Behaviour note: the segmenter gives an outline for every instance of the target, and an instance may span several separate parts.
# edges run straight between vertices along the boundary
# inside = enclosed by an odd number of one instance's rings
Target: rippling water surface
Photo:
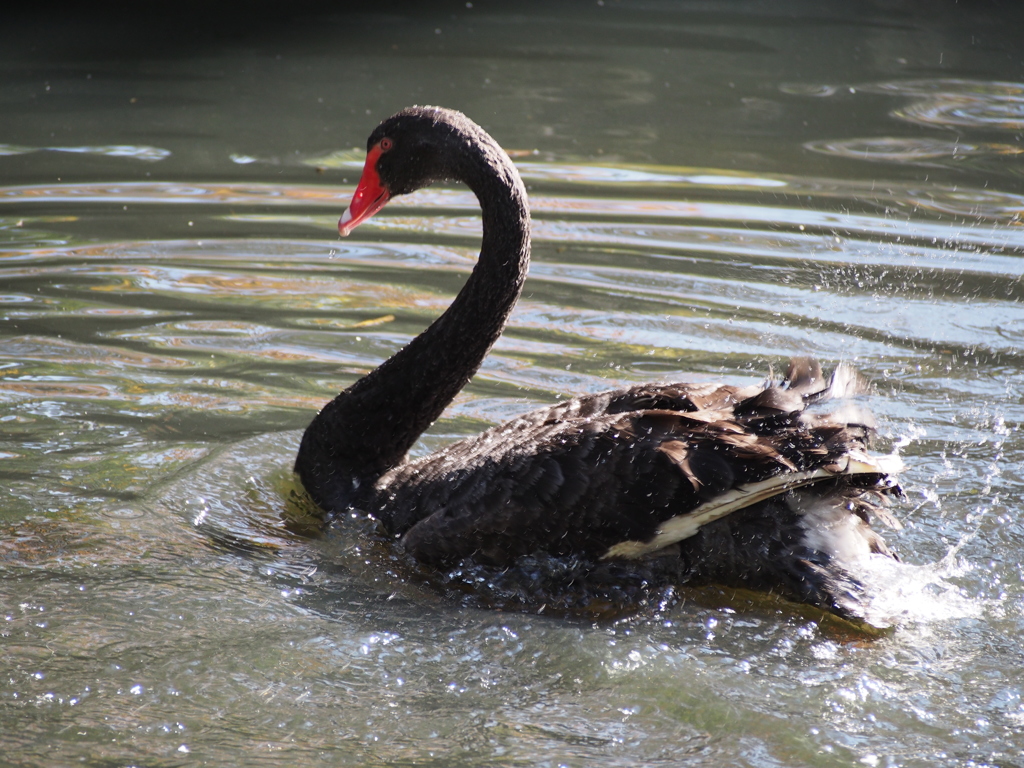
[[[376,16],[321,12],[252,19],[157,18],[159,41],[146,25],[116,18],[18,16],[2,33],[0,178],[0,744],[9,765],[495,765],[1024,766],[1024,527],[1021,523],[1024,307],[1024,80],[1017,10],[901,6],[782,6],[606,3],[571,6],[388,6]],[[418,454],[563,396],[660,378],[756,383],[795,353],[852,362],[871,379],[882,450],[899,450],[907,464],[901,531],[886,534],[904,560],[876,574],[874,608],[897,626],[877,639],[789,603],[713,589],[680,592],[680,601],[601,621],[470,609],[409,577],[364,520],[318,535],[289,468],[302,430],[325,400],[406,343],[448,305],[474,264],[480,229],[475,198],[462,188],[434,188],[397,201],[343,242],[335,226],[363,163],[360,148],[377,120],[414,101],[461,107],[511,150],[531,191],[535,257],[522,301],[483,369],[415,449]]]

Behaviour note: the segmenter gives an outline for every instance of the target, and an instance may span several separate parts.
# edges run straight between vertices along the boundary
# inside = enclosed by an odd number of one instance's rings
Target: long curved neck
[[[483,236],[480,257],[468,280],[446,312],[404,348],[327,404],[305,431],[295,466],[308,493],[326,512],[337,513],[366,499],[377,477],[403,461],[414,442],[432,424],[473,375],[501,333],[522,289],[530,256],[530,216],[525,190],[514,166],[497,144],[489,140],[451,170],[452,177],[467,183],[476,194],[482,208]]]

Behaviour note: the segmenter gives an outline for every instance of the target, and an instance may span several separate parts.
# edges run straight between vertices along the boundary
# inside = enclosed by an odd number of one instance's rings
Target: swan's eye
[[[380,150],[385,152],[389,150],[393,147],[394,143],[392,139],[385,137],[379,143]]]

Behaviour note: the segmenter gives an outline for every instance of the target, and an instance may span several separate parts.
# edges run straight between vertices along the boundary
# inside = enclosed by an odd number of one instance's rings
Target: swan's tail
[[[826,378],[816,361],[804,358],[792,360],[781,388],[771,385],[764,392],[798,393],[806,404],[798,419],[806,431],[830,435],[824,443],[843,447],[835,460],[820,468],[775,476],[748,489],[738,488],[704,505],[703,517],[720,522],[702,526],[681,549],[695,580],[768,591],[859,621],[868,619],[867,593],[861,580],[873,558],[897,559],[870,524],[871,520],[897,530],[902,526],[889,511],[891,497],[903,494],[895,478],[904,466],[898,455],[873,456],[866,451],[876,423],[870,412],[848,399],[865,392],[868,385],[852,366],[841,364]],[[744,494],[756,503],[743,505]]]
[[[702,528],[698,534],[679,545],[680,557],[685,561],[691,583],[714,583],[769,592],[859,621],[868,617],[867,595],[860,577],[872,559],[894,557],[881,538],[860,515],[887,507],[885,494],[834,485],[830,488],[812,487],[776,496]],[[873,517],[880,520],[889,518],[887,511]]]
[[[894,528],[900,527],[888,510],[890,496],[902,493],[894,478],[904,467],[898,455],[872,456],[866,449],[875,428],[872,414],[848,398],[866,391],[866,383],[852,367],[842,364],[827,378],[815,360],[794,359],[781,385],[768,382],[764,389],[734,404],[731,423],[742,426],[747,441],[761,441],[758,454],[735,466],[745,469],[763,466],[769,471],[716,492],[696,506],[661,522],[652,536],[615,543],[604,554],[603,559],[663,557],[677,550],[690,583],[714,583],[771,592],[857,620],[866,618],[865,592],[857,575],[871,558],[894,557],[870,523],[872,519]],[[660,449],[685,473],[696,476],[697,485],[708,486],[694,461],[694,447],[666,441]],[[717,457],[725,456],[732,447],[724,427],[721,444],[712,446]]]

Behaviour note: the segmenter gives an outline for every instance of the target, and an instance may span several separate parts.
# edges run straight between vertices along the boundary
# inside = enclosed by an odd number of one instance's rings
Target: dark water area
[[[1024,766],[1024,527],[1020,512],[1024,488],[1024,308],[1024,7],[1009,3],[487,2],[428,4],[178,6],[21,9],[0,25],[0,759],[11,766],[343,765]],[[352,520],[318,536],[290,469],[301,432],[322,403],[405,344],[449,304],[475,263],[480,230],[476,200],[465,188],[435,187],[398,200],[344,241],[335,230],[362,166],[366,136],[382,118],[414,102],[459,108],[483,126],[512,154],[529,189],[534,217],[534,258],[522,301],[482,370],[414,449],[417,455],[563,396],[656,379],[756,383],[794,354],[852,363],[875,383],[865,402],[879,418],[879,448],[904,457],[906,498],[892,510],[904,527],[885,536],[903,559],[873,580],[873,604],[896,628],[872,639],[786,602],[714,589],[680,591],[680,601],[610,621],[481,610],[448,598],[404,572],[368,521]]]

